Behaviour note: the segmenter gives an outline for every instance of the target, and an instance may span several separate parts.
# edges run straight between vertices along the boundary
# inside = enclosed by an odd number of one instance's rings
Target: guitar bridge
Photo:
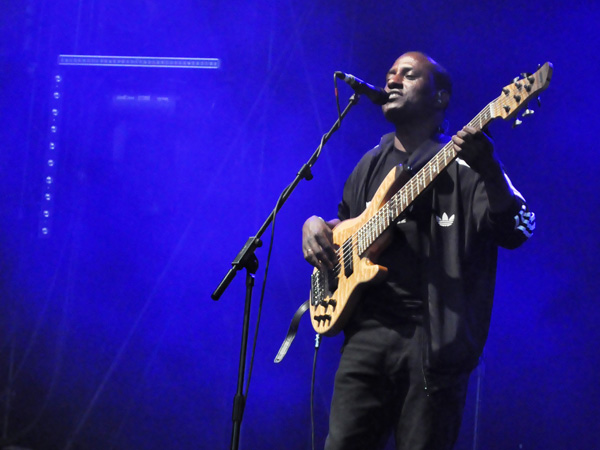
[[[332,299],[326,302],[326,298],[332,294],[338,288],[338,279],[336,273],[332,270],[323,271],[315,270],[311,276],[311,296],[310,301],[312,306],[315,307],[321,305],[326,308],[328,303],[333,303],[334,308],[337,302]]]

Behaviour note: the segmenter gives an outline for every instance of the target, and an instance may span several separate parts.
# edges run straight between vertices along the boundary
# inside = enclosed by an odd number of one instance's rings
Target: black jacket
[[[424,370],[439,372],[458,372],[469,371],[476,366],[488,335],[494,294],[498,246],[512,249],[517,247],[529,238],[535,226],[534,214],[530,212],[524,199],[513,187],[514,201],[510,208],[502,214],[491,214],[482,178],[462,160],[456,158],[415,202],[425,202],[428,212],[418,225],[423,275],[423,298],[427,306],[424,312],[423,323],[428,340],[424,344]],[[344,189],[343,199],[339,206],[338,216],[342,220],[358,216],[366,207],[370,183],[382,178],[380,161],[382,156],[393,149],[394,134],[383,136],[379,145],[364,155],[347,180]],[[443,146],[442,142],[435,148],[423,148],[412,154],[406,164],[417,170]]]

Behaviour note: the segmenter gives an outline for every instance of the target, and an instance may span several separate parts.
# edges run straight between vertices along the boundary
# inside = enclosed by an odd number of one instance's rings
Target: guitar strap
[[[285,356],[295,337],[297,333],[300,320],[303,315],[308,309],[310,300],[306,300],[298,309],[294,314],[291,322],[286,336],[274,360],[275,363],[280,363]]]
[[[423,144],[410,155],[405,165],[412,174],[416,174],[432,157],[436,155],[441,148],[450,140],[450,137],[445,135],[439,135],[436,141],[432,142],[428,141]]]

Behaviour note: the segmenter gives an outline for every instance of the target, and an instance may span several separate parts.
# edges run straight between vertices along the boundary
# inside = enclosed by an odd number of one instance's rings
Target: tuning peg
[[[531,90],[531,86],[530,85],[533,84],[535,80],[535,79],[531,73],[524,72],[520,74],[522,78],[522,79],[526,79],[529,84],[525,86],[525,88],[528,92]]]
[[[521,120],[517,118],[516,118],[513,124],[512,128],[516,128],[518,126],[522,124],[522,120]]]
[[[509,89],[505,87],[505,88],[502,89],[503,94],[508,95],[509,95],[510,91]]]
[[[518,90],[520,90],[522,87],[521,78],[518,76],[513,79],[513,83]]]
[[[513,96],[515,97],[514,98],[518,104],[520,102],[522,97],[520,97],[522,96],[517,94]]]
[[[523,118],[534,114],[534,110],[528,108],[523,112],[522,116]]]

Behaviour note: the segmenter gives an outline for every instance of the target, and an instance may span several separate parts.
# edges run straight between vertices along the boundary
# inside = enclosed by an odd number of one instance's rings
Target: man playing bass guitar
[[[382,107],[385,118],[394,125],[395,131],[383,137],[379,145],[364,155],[346,181],[337,219],[327,221],[315,216],[308,219],[302,229],[304,258],[321,272],[331,271],[340,264],[338,248],[333,239],[333,227],[360,215],[368,206],[388,173],[399,164],[417,171],[446,144],[458,155],[391,225],[380,240],[386,244],[368,256],[377,264],[387,268],[385,279],[362,287],[360,298],[343,327],[345,342],[335,380],[326,450],[375,449],[384,447],[390,433],[394,433],[397,450],[451,450],[458,436],[470,372],[476,367],[488,334],[493,300],[498,246],[515,249],[530,237],[534,227],[534,217],[522,196],[513,188],[495,152],[492,140],[481,130],[468,125],[451,137],[445,135],[442,126],[452,90],[450,77],[443,67],[422,52],[408,52],[399,57],[387,73],[385,89],[390,98]]]

